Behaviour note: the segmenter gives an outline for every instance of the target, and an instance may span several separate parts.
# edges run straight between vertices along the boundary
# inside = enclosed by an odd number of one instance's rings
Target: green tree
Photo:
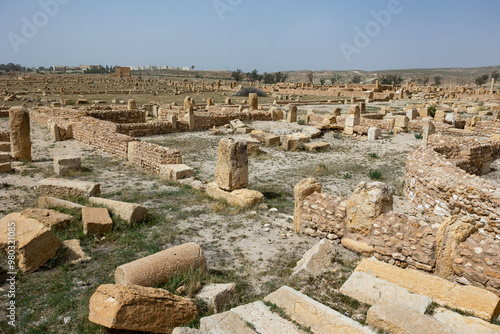
[[[263,76],[258,74],[258,70],[256,69],[255,68],[252,72],[248,72],[246,75],[246,76],[251,82],[260,81],[261,81]]]
[[[434,83],[436,86],[441,85],[442,81],[442,77],[440,76],[435,76],[434,79]]]
[[[355,74],[351,80],[351,83],[356,84],[362,83],[361,82],[361,76],[356,74],[356,76]]]
[[[262,82],[265,84],[269,84],[276,83],[276,78],[275,74],[269,73],[264,73],[263,76]]]
[[[479,87],[483,85],[488,81],[489,75],[485,74],[480,76],[476,78],[475,77],[475,82]]]
[[[313,83],[314,77],[314,73],[311,71],[309,71],[306,75],[309,82],[309,83]]]
[[[231,72],[231,77],[237,82],[241,81],[243,78],[243,71],[241,69],[237,69],[236,71]]]
[[[340,81],[341,79],[340,75],[332,75],[334,76],[330,77],[331,84],[334,85],[335,83]]]
[[[325,84],[325,79],[323,78],[320,79],[320,84],[323,85]]]
[[[275,76],[276,82],[286,82],[286,81],[288,78],[288,74],[285,74],[281,72],[277,72],[276,74],[275,72]]]
[[[380,84],[385,85],[398,85],[402,83],[403,81],[402,77],[398,75],[383,75],[380,79]]]
[[[495,79],[496,82],[499,79],[500,75],[500,74],[497,70],[493,70],[495,71],[491,72],[490,77],[491,79]]]

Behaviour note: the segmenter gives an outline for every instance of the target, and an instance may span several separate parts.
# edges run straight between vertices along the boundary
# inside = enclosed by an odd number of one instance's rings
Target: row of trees
[[[495,70],[490,75],[486,74],[479,76],[475,78],[475,83],[479,86],[481,86],[488,82],[489,80],[494,79],[496,80],[494,81],[498,81],[500,74],[499,72]]]
[[[255,69],[251,72],[245,73],[240,69],[236,69],[238,70],[231,72],[231,77],[237,82],[241,81],[245,78],[250,81],[253,82],[257,81],[261,82],[265,84],[270,84],[275,83],[284,82],[288,79],[288,75],[281,72],[259,74],[257,69]]]
[[[11,72],[13,72],[26,71],[26,67],[23,66],[19,64],[9,63],[7,64],[0,64],[0,71]]]

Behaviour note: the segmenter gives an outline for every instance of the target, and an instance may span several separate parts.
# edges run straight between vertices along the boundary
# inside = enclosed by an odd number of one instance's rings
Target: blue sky
[[[28,66],[75,65],[83,64],[196,66],[200,70],[222,69],[250,71],[255,68],[262,72],[294,70],[373,70],[410,68],[475,67],[500,64],[500,1],[496,0],[314,0],[310,1],[288,0],[284,1],[260,0],[141,0],[35,0],[11,1],[1,0],[0,5],[0,63],[18,63]]]

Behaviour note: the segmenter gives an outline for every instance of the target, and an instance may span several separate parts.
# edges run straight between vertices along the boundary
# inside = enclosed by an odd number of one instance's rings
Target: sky
[[[246,72],[257,69],[260,73],[295,70],[374,70],[420,68],[500,66],[500,0],[305,0],[186,0],[182,1],[158,0],[28,0],[16,1],[0,0],[0,63],[17,63],[28,67],[91,64],[130,66],[158,65],[181,66],[194,66],[198,70],[234,70],[240,68]]]

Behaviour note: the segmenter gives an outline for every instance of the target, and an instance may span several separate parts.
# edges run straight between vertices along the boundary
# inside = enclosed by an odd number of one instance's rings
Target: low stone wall
[[[483,179],[477,176],[469,174],[451,163],[442,155],[436,152],[431,148],[426,149],[418,149],[410,153],[407,160],[404,192],[407,199],[418,209],[426,213],[434,220],[438,222],[451,215],[470,215],[477,221],[484,222],[488,231],[500,234],[500,188],[498,183]]]
[[[123,159],[127,159],[128,153],[128,143],[134,139],[132,137],[125,135],[116,133],[116,124],[109,122],[100,120],[90,117],[83,117],[80,122],[73,125],[73,137],[77,140],[82,142],[104,150],[105,151],[113,154]]]
[[[477,122],[474,128],[475,134],[479,136],[490,136],[493,134],[500,134],[500,121],[480,121],[478,122]]]
[[[93,110],[88,112],[88,116],[103,120],[109,121],[115,123],[141,123],[145,122],[145,112],[141,110]]]
[[[182,164],[182,158],[180,152],[174,149],[170,149],[156,144],[137,141],[129,142],[129,147],[128,160],[135,165],[144,168],[151,170],[157,173],[160,173],[160,165],[167,164]]]

